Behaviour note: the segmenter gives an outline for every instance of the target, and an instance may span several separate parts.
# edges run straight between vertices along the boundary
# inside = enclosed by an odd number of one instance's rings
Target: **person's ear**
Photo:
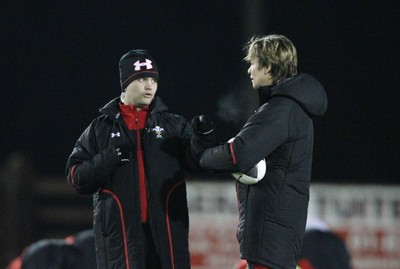
[[[269,73],[270,73],[271,69],[271,65],[267,65],[269,66],[265,66],[263,67],[264,73],[265,75]]]

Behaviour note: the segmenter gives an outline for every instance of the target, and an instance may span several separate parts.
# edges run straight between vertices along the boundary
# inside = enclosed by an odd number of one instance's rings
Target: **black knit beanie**
[[[120,76],[120,80],[122,91],[134,80],[140,78],[147,77],[151,77],[157,80],[159,79],[158,69],[154,60],[150,55],[148,51],[144,49],[135,49],[137,50],[132,50],[122,56],[119,62]]]

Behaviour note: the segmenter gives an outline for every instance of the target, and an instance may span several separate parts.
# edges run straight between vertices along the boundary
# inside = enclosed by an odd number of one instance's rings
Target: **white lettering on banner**
[[[364,231],[359,231],[355,230],[348,233],[346,239],[348,247],[360,253],[367,252],[374,252],[378,250],[379,248],[379,236],[372,231],[362,230]]]
[[[353,250],[353,254],[363,255],[377,253],[385,253],[388,255],[395,255],[400,253],[400,231],[393,229],[368,229],[366,228],[358,229],[354,227],[344,231],[340,232],[340,230],[336,229],[337,232],[341,233],[346,239],[347,244],[349,248]]]
[[[348,223],[353,221],[357,222],[361,221],[370,225],[387,225],[398,224],[400,217],[400,207],[399,188],[385,187],[356,186],[348,185],[342,187],[333,185],[312,185],[311,189],[310,206],[309,210],[311,215],[316,215],[324,219],[327,218],[334,222],[339,224],[344,222]]]
[[[387,253],[396,254],[400,253],[400,235],[398,229],[391,234],[384,234],[382,237],[382,250]]]

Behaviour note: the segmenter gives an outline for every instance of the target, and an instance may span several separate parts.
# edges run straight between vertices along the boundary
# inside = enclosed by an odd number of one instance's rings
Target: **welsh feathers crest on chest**
[[[151,133],[154,133],[155,134],[155,138],[158,139],[163,139],[165,134],[165,132],[164,128],[163,128],[159,126],[155,126],[155,127],[151,129]]]

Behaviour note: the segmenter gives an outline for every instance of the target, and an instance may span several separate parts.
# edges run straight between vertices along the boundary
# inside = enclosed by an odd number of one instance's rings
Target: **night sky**
[[[299,58],[299,71],[311,74],[320,80],[328,94],[329,106],[325,116],[315,118],[315,149],[312,180],[324,182],[375,183],[397,183],[399,175],[400,124],[399,75],[399,8],[395,9],[395,1],[316,1],[241,1],[237,0],[173,1],[28,1],[6,1],[1,2],[1,33],[0,37],[1,89],[1,157],[2,163],[14,152],[22,152],[29,157],[40,174],[62,175],[69,155],[77,138],[97,114],[98,108],[120,94],[118,62],[120,57],[132,48],[147,48],[156,60],[160,73],[158,94],[172,111],[190,119],[197,114],[208,114],[215,123],[219,141],[224,141],[234,136],[255,106],[256,101],[247,72],[248,65],[243,61],[243,46],[251,36],[275,33],[287,35],[297,47]],[[249,11],[249,2],[259,3],[259,7]]]

